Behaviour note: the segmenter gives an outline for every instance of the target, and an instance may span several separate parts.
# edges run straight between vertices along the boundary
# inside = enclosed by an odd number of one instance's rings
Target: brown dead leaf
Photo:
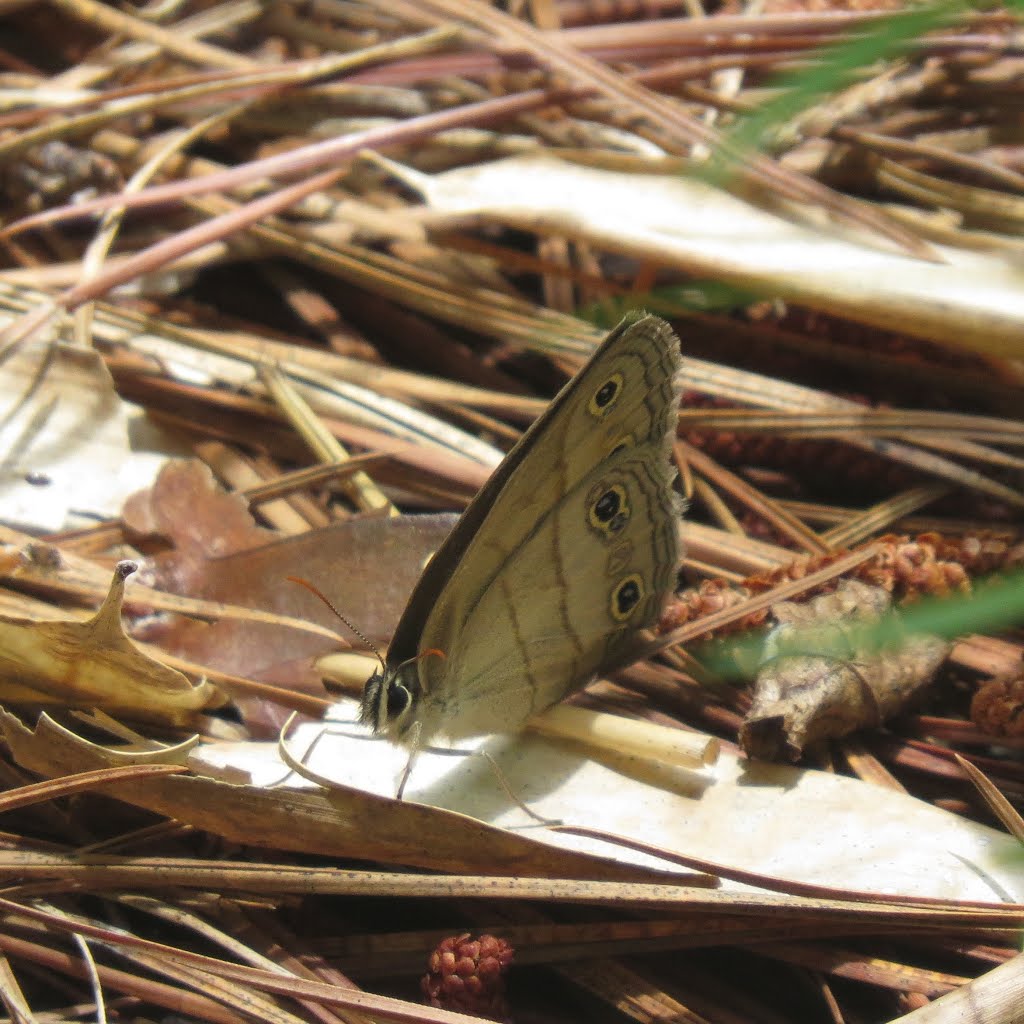
[[[242,607],[323,625],[335,633],[346,631],[333,612],[288,577],[308,579],[363,633],[383,645],[388,641],[426,559],[440,544],[458,518],[453,515],[359,518],[281,538],[257,525],[243,498],[223,490],[203,462],[179,461],[167,465],[153,488],[134,496],[125,507],[124,519],[134,531],[166,537],[175,547],[152,558],[148,575],[155,588],[214,604]],[[228,616],[212,623],[179,615],[149,622],[134,635],[188,662],[231,675],[252,678],[308,693],[323,693],[319,674],[313,671],[312,658],[337,650],[343,643],[281,622],[280,626]],[[236,696],[236,705],[250,729],[261,736],[278,731],[289,711],[259,700]]]
[[[147,657],[124,633],[120,619],[126,577],[136,570],[136,563],[125,561],[118,564],[107,597],[95,615],[84,621],[38,621],[11,616],[0,617],[0,699],[3,703],[22,702],[80,707],[98,707],[113,713],[124,712],[134,716],[178,725],[188,721],[196,712],[221,702],[220,693],[206,681],[194,687],[184,675]]]
[[[881,618],[891,608],[891,597],[884,589],[847,579],[834,592],[804,603],[782,602],[771,609],[778,625],[770,639],[771,660],[763,664],[755,682],[753,703],[740,730],[740,742],[748,756],[772,760],[799,758],[806,745],[825,738],[844,736],[866,726],[876,726],[900,711],[928,685],[953,646],[949,642],[933,636],[917,634],[908,637],[899,649],[867,653],[858,650],[853,634]]]
[[[145,536],[157,535],[171,541],[173,550],[153,558],[153,564],[160,581],[160,588],[179,593],[195,592],[197,576],[201,577],[205,560],[259,546],[273,539],[274,535],[256,524],[244,497],[224,490],[217,482],[208,466],[197,459],[167,461],[151,487],[132,495],[124,504],[121,517],[129,531]]]
[[[243,498],[225,491],[201,461],[169,462],[152,488],[133,496],[125,506],[124,520],[134,532],[165,536],[175,547],[151,559],[149,573],[153,585],[162,590],[210,602],[240,606],[318,623],[336,631],[343,628],[332,611],[287,578],[299,576],[312,582],[365,634],[383,644],[389,638],[424,563],[448,533],[458,517],[443,515],[353,519],[282,539],[257,525]],[[230,674],[252,676],[291,687],[312,685],[309,659],[337,649],[329,638],[281,626],[227,619],[211,624],[177,616],[149,624],[141,636],[185,660]]]
[[[371,517],[350,520],[282,539],[222,558],[192,562],[194,573],[188,592],[191,596],[259,609],[314,622],[338,631],[344,629],[334,614],[305,589],[287,580],[289,576],[303,577],[318,587],[364,634],[383,644],[388,640],[426,559],[449,533],[457,515],[426,515],[393,518]],[[308,659],[338,649],[327,638],[289,628],[234,620],[207,625],[180,618],[146,632],[146,638],[183,658],[236,675],[257,675],[267,681],[295,683],[295,672],[274,673],[274,668],[299,659]],[[159,583],[170,588],[171,579],[161,578]]]

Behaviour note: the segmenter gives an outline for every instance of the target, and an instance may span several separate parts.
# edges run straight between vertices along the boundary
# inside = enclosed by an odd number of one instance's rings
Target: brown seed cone
[[[886,535],[871,543],[879,547],[876,556],[860,565],[849,576],[887,591],[901,604],[924,596],[941,597],[956,593],[970,593],[971,587],[970,574],[974,571],[1012,568],[1024,561],[1024,545],[1014,540],[990,535],[971,536],[949,540],[936,534],[922,534],[915,537]],[[794,562],[779,569],[756,574],[735,585],[719,580],[705,580],[699,587],[683,592],[666,606],[658,630],[664,633],[770,589],[785,581],[798,579],[827,565],[843,556],[845,552],[834,552],[824,556],[795,558]],[[718,631],[719,635],[757,628],[767,618],[768,610],[763,610],[743,618]],[[835,580],[804,595],[804,600],[835,589]]]
[[[505,972],[513,960],[514,950],[505,940],[486,934],[472,940],[469,932],[443,939],[430,956],[428,973],[421,979],[421,988],[428,1002],[435,1007],[479,1016],[500,1021],[508,1018],[508,1008],[505,998]]]
[[[980,687],[973,697],[970,711],[972,720],[982,731],[995,736],[1024,736],[1024,677],[1018,676],[990,680]]]

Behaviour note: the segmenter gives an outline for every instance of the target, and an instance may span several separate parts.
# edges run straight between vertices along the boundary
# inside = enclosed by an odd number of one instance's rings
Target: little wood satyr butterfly
[[[455,738],[518,730],[531,717],[589,682],[597,673],[630,663],[638,631],[655,623],[676,579],[681,504],[674,491],[670,451],[676,429],[681,357],[678,339],[667,323],[653,316],[632,314],[622,321],[517,443],[476,496],[424,570],[401,617],[384,662],[365,684],[359,720],[416,751],[438,735]]]

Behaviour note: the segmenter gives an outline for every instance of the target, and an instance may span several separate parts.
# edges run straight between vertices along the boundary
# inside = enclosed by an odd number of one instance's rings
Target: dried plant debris
[[[861,728],[877,727],[910,705],[930,685],[953,645],[947,640],[914,633],[897,647],[880,649],[872,642],[871,631],[892,608],[891,597],[884,589],[845,579],[834,592],[802,604],[787,602],[772,606],[771,619],[775,621],[766,640],[763,663],[753,685],[753,701],[738,735],[744,751],[751,757],[797,760],[807,746],[828,738],[845,736]]]
[[[1019,841],[1024,793],[1020,617],[982,617],[1024,562],[1021,198],[1019,12],[867,0],[768,0],[767,6],[363,0],[309,4],[0,2],[0,777],[2,784],[0,991],[11,1019],[143,1021],[454,1020],[451,1007],[508,1019],[885,1021],[1019,1016],[1024,883]],[[688,509],[681,536],[685,584],[642,660],[578,694],[558,714],[615,718],[612,748],[528,729],[418,754],[403,801],[394,796],[409,750],[368,736],[353,699],[378,661],[297,578],[309,582],[384,653],[421,570],[495,466],[625,311],[640,307],[670,320],[682,341],[684,398],[674,452]],[[921,622],[943,600],[945,640],[905,633],[879,652],[865,638],[882,621]],[[721,746],[720,758],[663,758],[654,732],[681,748]],[[99,613],[113,568],[127,558],[143,566],[121,604],[121,572]]]
[[[207,681],[193,686],[182,674],[145,655],[124,633],[120,619],[126,578],[138,568],[134,562],[123,561],[116,568],[108,596],[96,614],[85,621],[37,621],[0,616],[0,699],[9,704],[52,705],[100,709],[157,722],[180,725],[194,719],[198,711],[224,703],[222,695]]]
[[[972,578],[1016,571],[1024,560],[1024,546],[1019,537],[977,531],[958,537],[948,537],[934,532],[917,535],[886,535],[860,548],[870,554],[853,569],[850,577],[889,593],[897,604],[926,597],[945,598],[972,593]],[[826,555],[786,557],[781,567],[753,574],[735,584],[721,578],[704,579],[698,586],[682,591],[667,605],[658,629],[665,633],[728,608],[742,609],[742,604],[788,581],[798,581],[842,559],[847,552],[837,551]],[[768,623],[767,609],[739,615],[715,634],[720,635],[758,628]],[[833,579],[804,595],[805,599],[835,587]]]

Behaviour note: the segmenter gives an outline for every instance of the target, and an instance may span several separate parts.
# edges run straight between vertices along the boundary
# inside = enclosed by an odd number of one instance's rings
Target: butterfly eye
[[[411,693],[407,688],[394,682],[387,690],[387,721],[393,721],[401,717],[411,704]]]
[[[638,574],[631,574],[617,584],[611,595],[610,609],[613,617],[618,621],[626,620],[644,597],[644,587],[642,579]]]
[[[613,373],[602,382],[594,391],[588,404],[588,410],[594,416],[600,418],[607,414],[616,402],[621,392],[624,382],[623,374]]]
[[[588,514],[590,525],[604,535],[609,536],[620,531],[628,522],[631,512],[627,491],[620,483],[609,485],[600,485],[589,495]]]

